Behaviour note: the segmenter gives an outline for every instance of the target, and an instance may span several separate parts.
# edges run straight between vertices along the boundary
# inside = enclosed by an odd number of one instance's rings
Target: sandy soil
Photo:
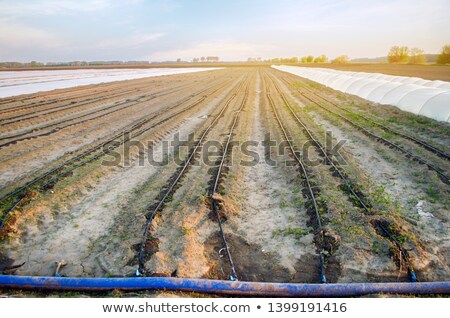
[[[305,208],[301,203],[303,199],[297,183],[295,167],[286,167],[284,163],[288,158],[273,151],[273,159],[277,162],[277,166],[273,167],[264,161],[265,149],[262,143],[265,133],[271,130],[268,124],[268,115],[264,110],[262,104],[265,97],[260,74],[258,74],[254,89],[254,100],[247,110],[248,116],[240,122],[240,139],[257,141],[258,145],[253,149],[261,160],[258,164],[248,167],[238,165],[240,159],[245,159],[237,155],[234,159],[235,166],[230,169],[236,177],[235,184],[231,186],[230,192],[234,194],[233,200],[239,202],[239,211],[226,228],[228,234],[234,234],[252,248],[247,250],[256,256],[236,260],[237,267],[243,279],[250,280],[285,281],[314,281],[317,277],[317,258],[312,241],[313,237],[307,224],[308,219]],[[289,229],[299,229],[299,234],[289,233]],[[273,270],[269,272],[265,269],[271,266]],[[270,263],[277,263],[278,268]]]
[[[0,176],[0,185],[3,187],[26,176],[37,172],[43,168],[48,168],[49,164],[59,159],[63,159],[64,155],[101,143],[102,139],[122,131],[129,125],[138,120],[147,116],[153,115],[165,108],[167,109],[175,104],[181,102],[185,99],[187,94],[194,94],[205,89],[203,81],[194,88],[182,90],[176,94],[172,94],[151,100],[144,103],[139,103],[135,106],[127,108],[122,111],[78,125],[63,129],[49,135],[34,139],[25,140],[13,145],[0,149],[0,154],[3,158],[0,168],[6,172]],[[212,81],[215,75],[210,75],[206,79]],[[185,80],[195,80],[197,79],[187,78]],[[211,83],[217,85],[221,82],[216,82]],[[102,108],[109,107],[106,103]],[[22,160],[16,160],[20,157]]]
[[[162,172],[157,171],[167,167],[159,167],[149,164],[144,156],[145,166],[138,165],[137,159],[131,167],[118,166],[98,180],[93,180],[88,174],[87,181],[90,187],[81,187],[71,185],[55,195],[47,201],[41,202],[35,209],[47,210],[47,216],[57,214],[54,218],[41,219],[39,215],[36,221],[25,219],[17,225],[31,243],[24,248],[22,240],[17,238],[9,242],[12,253],[8,254],[9,258],[26,261],[26,265],[19,269],[18,274],[23,275],[37,273],[44,275],[51,275],[54,269],[53,262],[64,259],[68,264],[62,272],[69,276],[102,275],[120,275],[129,274],[125,269],[117,266],[117,262],[121,261],[111,248],[111,240],[110,233],[120,225],[115,222],[124,205],[132,200],[133,191],[142,187],[144,183]],[[162,159],[162,140],[172,141],[175,134],[180,134],[180,138],[187,139],[188,134],[194,131],[206,120],[202,119],[214,108],[218,101],[212,100],[190,116],[183,118],[181,122],[172,125],[167,132],[158,132],[162,137],[153,149],[154,156],[157,161]],[[127,215],[135,221],[141,224],[145,221],[141,211],[139,215]],[[141,231],[137,231],[133,237],[133,244],[139,242]],[[45,205],[57,201],[60,205],[49,208]],[[64,200],[73,196],[77,199],[72,198],[70,203]],[[225,91],[219,99],[223,98]],[[76,192],[82,191],[81,195]]]
[[[231,138],[233,142],[262,141],[268,131],[277,142],[284,141],[266,94],[268,88],[280,117],[298,150],[308,139],[265,74],[270,75],[303,121],[320,142],[325,142],[325,131],[331,131],[335,142],[343,139],[348,140],[342,150],[346,175],[372,205],[372,215],[365,214],[342,187],[342,180],[324,163],[307,167],[322,209],[321,216],[326,237],[331,241],[327,256],[326,273],[330,282],[407,281],[407,277],[389,240],[381,235],[373,224],[377,220],[386,220],[398,234],[421,281],[450,280],[449,216],[448,186],[438,179],[434,173],[305,100],[290,83],[311,84],[297,77],[288,76],[269,68],[230,68],[224,70],[129,81],[127,88],[112,84],[94,85],[81,90],[69,89],[59,93],[39,94],[14,99],[0,100],[0,119],[14,116],[14,112],[1,112],[22,105],[37,106],[17,111],[24,121],[3,126],[2,135],[16,133],[28,127],[45,125],[97,111],[106,112],[115,108],[114,103],[123,102],[130,107],[109,115],[64,128],[46,136],[25,140],[0,149],[0,193],[4,194],[47,170],[85,150],[101,144],[104,140],[143,118],[168,119],[137,137],[140,142],[156,141],[152,149],[157,159],[187,156],[188,148],[163,155],[162,141],[171,141],[177,133],[184,139],[194,131],[198,137],[230,99],[234,98],[204,141],[222,141],[228,138],[230,126],[248,87],[248,96]],[[9,223],[0,243],[0,272],[19,275],[54,275],[55,262],[64,260],[68,263],[60,273],[67,276],[134,276],[138,263],[137,255],[147,215],[176,175],[178,166],[172,161],[164,166],[149,165],[144,154],[144,166],[138,166],[140,151],[136,146],[131,152],[131,165],[120,164],[106,168],[99,159],[89,163],[58,181],[52,189],[42,190],[36,187],[27,193],[27,200],[13,213],[19,218]],[[223,227],[239,280],[290,282],[319,282],[319,263],[314,224],[304,183],[298,167],[284,165],[292,159],[288,152],[280,154],[273,149],[271,154],[277,165],[273,167],[263,160],[268,153],[260,143],[251,149],[262,159],[257,165],[247,166],[238,163],[249,158],[236,146],[228,156],[217,194]],[[215,217],[211,212],[211,198],[208,192],[216,170],[196,157],[196,164],[187,170],[150,227],[144,254],[146,275],[229,279],[230,271]],[[371,106],[359,99],[315,85],[309,87],[324,94],[352,112],[374,116],[388,125],[434,142],[448,153],[448,125],[416,121],[416,117],[381,107],[373,112]],[[129,93],[46,115],[49,107],[59,107],[71,102],[81,103],[84,96],[104,96],[119,90],[133,89]],[[448,162],[411,143],[396,137],[408,150],[446,169]],[[140,103],[132,99],[148,97],[163,89],[174,89],[169,93]],[[310,149],[313,160],[322,157],[316,149]],[[42,116],[27,120],[37,110]],[[375,127],[367,126],[378,134],[384,133]],[[9,267],[25,263],[16,270]]]
[[[444,197],[449,188],[437,179],[435,174],[423,166],[415,164],[405,158],[399,158],[399,154],[382,144],[375,142],[348,124],[343,123],[319,108],[311,106],[307,108],[309,114],[315,123],[324,131],[331,131],[336,141],[346,140],[345,148],[342,153],[347,160],[346,170],[355,174],[362,173],[358,178],[364,180],[364,176],[369,176],[372,184],[368,186],[373,196],[377,196],[381,193],[385,193],[385,200],[393,204],[395,213],[399,215],[404,223],[404,227],[410,229],[419,239],[416,241],[432,243],[433,248],[429,248],[421,243],[417,245],[417,250],[413,251],[415,266],[425,280],[448,280],[448,237],[442,233],[448,233],[448,220],[444,211],[448,210],[448,200]],[[416,152],[428,160],[433,156],[425,153],[416,146],[409,145],[408,151]],[[438,200],[434,196],[430,197],[430,189],[438,188],[437,192],[445,195]],[[443,168],[448,164],[435,156],[434,160]],[[353,101],[357,106],[360,100],[356,97]],[[384,262],[377,262],[381,267],[385,266]],[[378,274],[383,269],[377,269]],[[361,172],[354,172],[360,168]],[[408,144],[405,140],[402,145]],[[420,209],[416,208],[419,203]]]

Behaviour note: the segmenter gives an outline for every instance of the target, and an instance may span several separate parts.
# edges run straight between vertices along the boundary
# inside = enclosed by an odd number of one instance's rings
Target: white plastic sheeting
[[[0,97],[7,97],[33,93],[44,91],[49,91],[55,89],[68,88],[77,86],[95,84],[157,76],[206,71],[219,69],[221,68],[150,68],[148,69],[89,69],[67,70],[17,71],[4,71],[0,72]]]
[[[331,69],[319,68],[313,68],[290,66],[272,66],[273,68],[303,77],[340,91],[358,96],[376,103],[393,105],[405,111],[429,117],[437,120],[450,122],[450,83],[442,81],[430,81],[415,77],[394,76],[377,73],[354,72],[340,71]]]

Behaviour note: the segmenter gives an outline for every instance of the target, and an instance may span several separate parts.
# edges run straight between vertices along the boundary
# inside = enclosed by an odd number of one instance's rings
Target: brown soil
[[[430,80],[435,80],[450,81],[450,66],[446,65],[406,65],[396,64],[374,63],[351,63],[347,64],[304,64],[296,65],[297,66],[313,67],[328,68],[345,71],[347,71],[377,73],[381,73],[389,75],[402,76],[417,77]]]

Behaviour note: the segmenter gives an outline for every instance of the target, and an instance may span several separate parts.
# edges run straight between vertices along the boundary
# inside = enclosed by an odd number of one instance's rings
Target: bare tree
[[[403,47],[397,46],[393,46],[390,50],[388,54],[388,59],[389,63],[393,63],[404,64],[408,63],[409,58],[408,51],[408,47],[404,46]]]
[[[206,61],[209,62],[217,62],[219,61],[219,57],[217,56],[208,56],[207,58],[206,56]]]
[[[442,49],[442,50],[440,54],[437,59],[436,63],[439,64],[450,64],[450,45],[445,45]]]
[[[336,64],[345,64],[349,62],[349,57],[346,55],[342,55],[338,56],[334,59],[331,62],[331,63]]]
[[[326,56],[322,54],[322,55],[319,56],[314,59],[314,63],[326,63],[328,59]]]

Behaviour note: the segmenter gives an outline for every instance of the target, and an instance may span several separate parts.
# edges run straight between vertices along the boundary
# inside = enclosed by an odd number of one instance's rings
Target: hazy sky
[[[122,60],[147,60],[156,61],[177,59],[190,60],[194,57],[217,55],[223,60],[245,60],[249,57],[267,58],[325,54],[330,57],[347,53],[351,58],[383,56],[394,45],[403,45],[422,48],[428,53],[438,53],[444,44],[450,44],[450,0],[362,0],[358,1],[296,0],[187,1],[167,0],[118,0],[0,0],[0,61],[19,61]]]

